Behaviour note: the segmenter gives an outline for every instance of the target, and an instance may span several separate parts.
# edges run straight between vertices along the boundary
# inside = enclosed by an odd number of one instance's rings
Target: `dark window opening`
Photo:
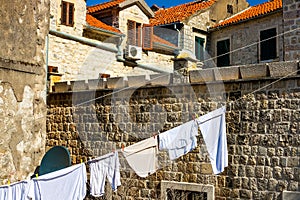
[[[229,66],[230,64],[230,40],[228,39],[220,41],[217,42],[217,66],[220,67],[225,66]]]
[[[204,59],[204,44],[205,40],[202,38],[196,36],[195,39],[195,54],[197,59],[201,61],[205,60]]]
[[[62,2],[61,19],[61,24],[68,26],[73,26],[74,24],[74,4],[69,2],[63,1]]]
[[[276,28],[272,28],[272,29],[265,30],[260,32],[260,57],[262,61],[266,60],[275,59],[277,56],[276,37]]]
[[[228,4],[227,7],[227,13],[233,14],[233,6]]]
[[[187,191],[185,190],[180,190],[168,189],[167,192],[167,200],[200,200],[207,200],[207,193],[205,192]]]

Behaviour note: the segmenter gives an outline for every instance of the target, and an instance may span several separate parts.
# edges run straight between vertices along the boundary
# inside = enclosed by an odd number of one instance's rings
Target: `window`
[[[273,59],[277,57],[276,37],[276,28],[271,28],[273,29],[268,29],[260,32],[260,59],[261,61]]]
[[[61,19],[61,24],[68,26],[73,26],[74,24],[74,4],[69,2],[63,1],[62,0]]]
[[[205,60],[204,59],[204,44],[205,40],[202,38],[196,36],[195,39],[195,54],[197,59],[201,61]]]
[[[148,50],[152,49],[152,43],[153,31],[153,27],[149,25],[145,24],[142,27],[142,24],[134,21],[128,20],[127,26],[128,24],[127,37],[127,45],[132,45],[136,46],[143,47],[143,49]]]
[[[227,13],[233,14],[233,6],[228,4],[227,7]]]
[[[212,185],[205,185],[193,183],[187,183],[168,181],[161,181],[161,199],[174,200],[172,199],[189,200],[214,200],[214,186]]]
[[[172,200],[176,199],[185,200],[207,200],[207,193],[205,192],[189,191],[185,190],[181,190],[169,189],[168,187],[167,192],[167,200]]]
[[[217,66],[220,67],[225,66],[229,66],[230,64],[230,40],[228,39],[220,41],[217,42]]]
[[[141,46],[141,35],[142,33],[141,28],[141,24],[134,21],[128,20],[128,24],[126,25],[128,25],[127,38],[127,44],[130,45]]]

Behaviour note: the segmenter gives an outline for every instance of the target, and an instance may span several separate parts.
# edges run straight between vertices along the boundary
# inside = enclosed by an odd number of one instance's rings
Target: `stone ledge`
[[[263,63],[247,65],[226,67],[194,70],[189,71],[189,83],[195,84],[198,83],[210,83],[224,81],[237,81],[250,80],[270,78],[277,78],[284,77],[288,75],[295,76],[298,74],[297,71],[299,67],[299,61],[289,61],[287,62],[283,62]],[[173,80],[173,74],[154,74],[150,75],[150,79],[149,81],[145,75],[135,76],[128,76],[126,81],[124,77],[116,77],[96,79],[92,79],[85,81],[81,80],[75,81],[71,81],[69,85],[67,82],[56,82],[54,85],[55,92],[79,91],[88,90],[114,89],[130,87],[142,87],[147,85],[156,86],[161,86],[175,84]]]

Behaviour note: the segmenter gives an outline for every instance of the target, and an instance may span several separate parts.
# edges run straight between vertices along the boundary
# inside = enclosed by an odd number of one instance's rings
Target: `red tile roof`
[[[157,25],[168,24],[182,21],[189,17],[198,11],[201,10],[205,9],[209,7],[214,4],[216,0],[209,0],[207,1],[199,1],[183,4],[165,9],[161,9],[155,12],[155,17],[152,19],[150,19],[150,24],[155,26]]]
[[[101,4],[97,4],[97,5],[87,7],[87,11],[88,13],[92,13],[96,12],[100,10],[102,10],[116,6],[121,3],[125,1],[126,0],[115,0],[107,2]]]
[[[176,48],[177,46],[163,39],[156,35],[153,35],[153,42],[155,42],[166,45],[172,47]]]
[[[282,0],[274,0],[270,2],[265,2],[265,3],[254,6],[247,9],[217,24],[212,27],[213,28],[228,26],[228,25],[240,22],[257,17],[262,16],[269,13],[279,10],[282,8]]]
[[[98,28],[112,32],[120,34],[122,34],[120,30],[117,29],[102,22],[89,14],[86,14],[86,21],[90,26]]]

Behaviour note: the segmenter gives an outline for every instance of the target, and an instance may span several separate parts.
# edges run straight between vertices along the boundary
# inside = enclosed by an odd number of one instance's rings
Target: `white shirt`
[[[110,183],[113,190],[116,191],[117,187],[121,185],[120,176],[120,167],[118,153],[116,152],[114,153],[110,153],[103,156],[97,158],[92,161],[89,162],[90,170],[90,194],[96,197],[101,196],[104,194],[105,184],[106,177]]]
[[[214,174],[218,174],[224,171],[224,168],[228,166],[228,155],[227,146],[226,131],[225,116],[226,108],[222,107],[198,118],[197,121],[200,127],[201,132],[207,148],[209,154],[212,167]]]
[[[22,181],[14,183],[13,183],[9,185],[4,185],[0,187],[0,200],[24,200],[26,199],[26,195],[28,192],[29,185],[28,181]]]
[[[123,154],[131,168],[135,171],[137,175],[141,177],[145,177],[149,175],[154,173],[157,169],[157,136],[156,136],[141,141],[130,146],[124,148]]]
[[[198,135],[198,126],[195,120],[192,120],[188,122],[181,125],[159,134],[159,149],[162,150],[168,150],[169,156],[170,159],[173,160],[178,158],[194,149],[197,145],[197,140],[196,136]]]
[[[82,200],[86,195],[86,185],[87,179],[86,172],[86,168],[84,163],[79,164],[56,171],[40,176],[31,180],[30,185],[29,192],[27,196],[35,200]]]

